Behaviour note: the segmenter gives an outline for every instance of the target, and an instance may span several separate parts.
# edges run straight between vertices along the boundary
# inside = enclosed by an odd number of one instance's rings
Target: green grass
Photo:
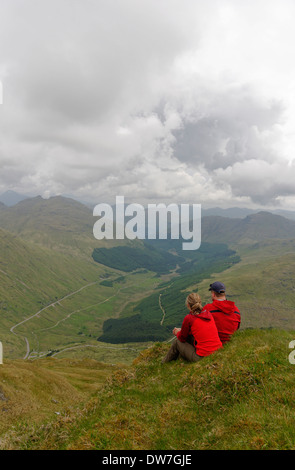
[[[37,316],[15,329],[19,335],[25,336],[29,339],[31,350],[31,357],[48,353],[53,350],[55,354],[64,349],[78,345],[91,344],[100,352],[97,343],[97,337],[101,334],[103,322],[111,316],[118,316],[123,308],[127,306],[131,300],[141,299],[143,295],[147,295],[156,283],[152,273],[140,273],[133,275],[129,275],[118,282],[114,282],[112,287],[101,286],[100,282],[95,283],[43,311]],[[110,361],[114,362],[111,354]],[[123,339],[123,343],[129,342]]]
[[[223,349],[195,364],[180,360],[162,365],[161,360],[170,345],[159,343],[141,353],[132,367],[122,368],[111,375],[104,387],[97,392],[95,399],[77,411],[66,412],[45,426],[24,425],[6,436],[4,443],[11,448],[24,449],[104,449],[191,450],[203,449],[218,450],[295,449],[295,432],[294,427],[295,411],[293,390],[295,367],[288,362],[289,342],[295,338],[295,333],[278,330],[245,330],[237,333]]]
[[[53,421],[55,417],[69,409],[77,411],[80,405],[89,401],[103,385],[106,379],[118,366],[103,364],[97,361],[88,359],[81,360],[67,359],[56,359],[50,358],[37,361],[4,360],[4,364],[0,366],[0,447],[4,443],[6,432],[17,435],[22,426],[26,427],[43,423],[47,420]]]
[[[63,254],[25,242],[10,233],[0,230],[1,259],[0,266],[0,315],[1,319],[0,326],[0,337],[5,347],[5,355],[12,358],[23,357],[25,346],[22,337],[17,334],[24,326],[14,329],[15,335],[10,332],[10,328],[41,310],[50,304],[89,284],[95,283],[99,284],[100,278],[107,270],[103,267],[90,262],[79,256],[73,257],[69,254]]]
[[[87,258],[83,253],[73,255],[25,241],[10,233],[0,229],[0,243],[1,249],[0,272],[0,340],[3,344],[5,358],[18,359],[26,356],[26,344],[24,337],[28,338],[31,357],[44,356],[52,351],[56,353],[72,346],[89,344],[97,345],[97,338],[102,332],[102,323],[109,317],[118,317],[121,311],[130,303],[141,300],[145,295],[149,295],[156,285],[160,282],[160,278],[154,278],[154,273],[143,270],[133,273],[121,273],[94,262],[91,257]],[[106,359],[106,345],[102,348],[92,348],[90,356],[100,360],[102,356]],[[89,348],[74,349],[75,354],[79,351],[83,352],[80,357],[84,357]],[[134,358],[134,354],[127,358],[127,349],[124,349],[124,359],[128,362]],[[107,362],[114,362],[111,350]],[[109,279],[109,285],[102,284],[105,279]],[[9,330],[20,322],[25,322],[13,328],[13,333]]]
[[[211,282],[219,280],[225,283],[229,300],[234,300],[240,309],[242,316],[242,327],[273,327],[287,329],[295,329],[295,319],[294,310],[295,306],[294,293],[295,259],[295,240],[268,240],[245,247],[235,247],[241,258],[241,262],[234,265],[222,273],[211,274],[211,277],[196,284],[192,283],[190,289],[197,289],[204,302],[211,301],[208,287]]]

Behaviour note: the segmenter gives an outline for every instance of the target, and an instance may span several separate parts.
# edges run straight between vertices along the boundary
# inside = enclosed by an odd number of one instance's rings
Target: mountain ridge
[[[38,196],[33,198],[28,198],[11,207],[0,206],[0,227],[23,236],[32,236],[35,231],[43,232],[44,237],[46,231],[54,231],[84,234],[90,241],[94,242],[93,227],[95,221],[91,209],[85,205],[73,199],[62,196],[57,196],[47,199]],[[264,238],[295,238],[295,221],[280,215],[265,211],[261,211],[246,215],[244,218],[225,217],[220,215],[203,215],[202,220],[202,237],[203,241],[226,242],[236,243],[248,238],[254,241],[259,241]]]
[[[234,218],[243,218],[249,215],[257,213],[263,211],[269,212],[275,215],[280,215],[291,220],[295,220],[295,211],[284,209],[263,209],[265,208],[252,209],[244,207],[243,208],[237,207],[224,208],[218,207],[212,208],[202,208],[202,212],[203,216],[217,215],[225,217]]]
[[[67,197],[61,196],[56,196],[46,199],[39,196],[32,198],[28,198],[11,207],[0,208],[0,228],[16,234],[21,238],[52,248],[52,249],[69,250],[82,253],[86,256],[90,257],[94,248],[99,247],[109,247],[142,243],[137,240],[131,241],[127,238],[123,239],[108,239],[96,240],[93,234],[93,227],[96,219],[93,215],[93,211],[82,203]]]
[[[270,238],[279,239],[291,239],[295,238],[295,222],[279,215],[272,214],[266,211],[261,211],[257,213],[249,215],[242,219],[234,218],[225,218],[221,216],[206,216],[202,218],[202,240],[210,242],[221,242],[234,244],[238,244],[250,242],[255,242]]]

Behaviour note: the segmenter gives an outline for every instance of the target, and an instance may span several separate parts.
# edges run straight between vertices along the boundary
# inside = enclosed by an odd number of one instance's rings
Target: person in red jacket
[[[211,284],[209,290],[211,293],[212,302],[205,305],[203,309],[203,313],[210,312],[214,318],[215,322],[221,342],[224,344],[229,341],[232,335],[240,326],[241,319],[239,310],[235,303],[226,299],[226,289],[224,284],[218,281]]]
[[[192,293],[187,297],[186,302],[187,306],[190,312],[184,318],[181,328],[174,328],[173,333],[176,337],[174,340],[170,349],[162,362],[163,363],[169,362],[177,359],[179,355],[188,361],[192,362],[196,362],[218,350],[222,346],[214,320],[210,312],[203,312],[200,296],[196,293]]]

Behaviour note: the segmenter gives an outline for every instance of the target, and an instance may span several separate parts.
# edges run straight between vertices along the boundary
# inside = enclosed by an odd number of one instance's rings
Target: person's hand
[[[173,334],[176,336],[179,331],[181,331],[181,328],[176,328],[176,326],[173,330]]]

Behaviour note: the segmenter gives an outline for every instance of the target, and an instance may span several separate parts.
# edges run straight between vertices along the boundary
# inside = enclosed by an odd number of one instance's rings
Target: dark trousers
[[[175,338],[172,344],[170,349],[165,357],[162,361],[162,363],[164,363],[172,361],[177,359],[179,355],[186,360],[190,362],[196,362],[203,358],[201,357],[203,356],[198,356],[196,353],[195,347],[191,344],[188,342],[183,343],[178,340],[179,339]]]

